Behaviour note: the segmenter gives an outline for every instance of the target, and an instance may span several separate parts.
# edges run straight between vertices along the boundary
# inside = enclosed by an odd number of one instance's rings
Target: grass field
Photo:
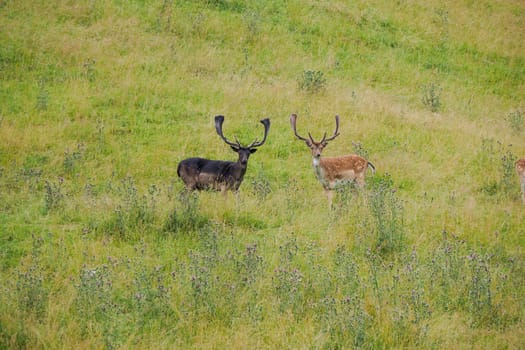
[[[195,349],[525,349],[525,206],[521,202],[514,162],[525,155],[525,4],[520,0],[498,1],[304,1],[178,0],[48,1],[0,0],[0,348],[61,349],[86,348]],[[237,157],[215,132],[213,116],[225,115],[224,134],[245,144],[262,137],[261,118],[272,119],[267,142],[252,156],[238,195],[209,192],[187,195],[176,171],[178,162],[188,157],[233,160]],[[289,114],[298,113],[298,131],[319,138],[334,131],[336,113],[341,117],[340,135],[322,153],[327,156],[357,153],[372,161],[377,170],[361,192],[349,184],[337,190],[332,210],[312,170],[310,150],[292,134]]]

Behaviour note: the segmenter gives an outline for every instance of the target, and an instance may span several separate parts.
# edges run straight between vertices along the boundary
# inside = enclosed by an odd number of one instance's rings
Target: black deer
[[[189,158],[181,161],[178,166],[177,173],[184,183],[188,191],[209,189],[224,192],[225,194],[227,190],[237,191],[243,180],[247,167],[249,156],[257,150],[256,148],[264,144],[266,140],[270,126],[270,119],[264,119],[260,121],[265,127],[263,141],[256,140],[247,146],[242,146],[239,141],[235,137],[236,143],[232,142],[225,138],[222,131],[222,125],[224,121],[224,116],[219,115],[215,117],[215,127],[218,134],[239,156],[237,162],[230,161],[212,160],[200,158]]]

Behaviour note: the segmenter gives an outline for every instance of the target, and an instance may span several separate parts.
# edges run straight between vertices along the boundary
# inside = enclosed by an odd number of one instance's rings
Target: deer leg
[[[332,208],[332,204],[333,194],[332,190],[328,189],[325,188],[325,192],[327,196],[328,200],[328,204],[330,209]]]
[[[524,177],[522,178],[521,179],[521,199],[523,202],[524,205],[525,203],[525,177]]]
[[[221,184],[220,187],[220,191],[225,199],[227,199],[228,189],[226,184]]]
[[[362,189],[365,187],[365,179],[364,172],[362,173],[357,175],[355,181],[359,188]]]

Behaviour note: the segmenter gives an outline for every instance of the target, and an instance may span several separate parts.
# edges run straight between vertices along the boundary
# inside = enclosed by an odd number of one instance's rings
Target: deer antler
[[[336,122],[336,127],[333,136],[329,137],[331,138],[326,139],[326,133],[325,133],[323,138],[321,142],[320,143],[326,142],[330,141],[334,139],[338,136],[339,136],[338,130],[339,128],[339,116],[337,115],[335,116]]]
[[[247,148],[253,148],[258,147],[264,144],[266,140],[269,131],[270,125],[270,120],[267,118],[263,119],[259,121],[264,125],[264,135],[263,140],[259,142],[257,139],[249,145],[248,144]]]
[[[295,135],[298,139],[308,142],[311,141],[313,141],[312,137],[309,132],[309,134],[310,140],[307,139],[299,135],[296,130],[296,123],[297,115],[295,114],[291,114],[290,118],[290,122]]]
[[[236,139],[237,143],[234,143],[225,138],[222,131],[222,125],[224,121],[224,116],[220,115],[219,115],[215,117],[215,127],[218,135],[222,138],[225,143],[231,146],[236,148],[240,148],[241,146],[238,140]]]

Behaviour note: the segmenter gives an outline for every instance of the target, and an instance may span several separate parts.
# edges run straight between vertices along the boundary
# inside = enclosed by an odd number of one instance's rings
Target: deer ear
[[[255,153],[257,150],[256,148],[251,148],[250,151],[251,154]]]
[[[239,149],[238,148],[234,146],[230,146],[233,151],[238,153]]]

